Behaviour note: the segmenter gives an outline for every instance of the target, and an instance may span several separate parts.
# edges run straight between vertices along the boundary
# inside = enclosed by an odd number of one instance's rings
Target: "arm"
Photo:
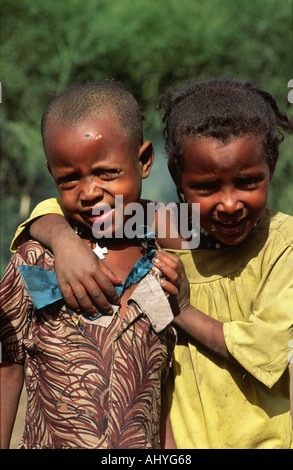
[[[188,308],[180,312],[181,313],[174,318],[174,323],[193,338],[214,353],[231,362],[235,362],[235,361],[229,352],[226,345],[223,329],[223,323],[212,318],[190,305]]]
[[[118,304],[119,298],[113,286],[121,283],[121,280],[116,277],[112,272],[80,238],[74,231],[63,216],[56,214],[48,214],[33,221],[30,227],[30,234],[35,239],[52,250],[55,258],[55,269],[59,285],[64,298],[68,306],[74,310],[83,310],[95,316],[100,310],[104,313],[111,313],[112,309],[110,304]]]
[[[161,396],[161,427],[160,431],[161,443],[161,449],[176,449],[176,443],[173,434],[170,417],[169,410],[165,389],[163,386]]]
[[[195,340],[216,354],[231,362],[236,362],[229,352],[226,345],[223,328],[223,323],[210,317],[197,309],[197,308],[190,305],[189,298],[189,283],[186,277],[183,265],[176,255],[164,252],[158,252],[157,257],[154,261],[156,265],[163,273],[168,280],[162,280],[162,288],[165,282],[173,286],[173,291],[169,287],[168,291],[174,296],[170,301],[175,314],[174,323]]]
[[[77,312],[79,308],[93,315],[97,314],[100,310],[104,313],[111,313],[112,308],[110,304],[118,304],[119,298],[113,286],[121,283],[121,280],[116,277],[113,273],[93,252],[80,238],[71,227],[64,216],[54,213],[39,217],[31,222],[30,229],[30,233],[31,237],[37,240],[43,245],[48,247],[54,253],[55,261],[55,269],[60,289],[68,306]],[[177,290],[171,282],[166,282],[162,286],[169,294],[176,294]]]
[[[1,449],[8,449],[9,447],[11,436],[16,415],[20,396],[23,384],[23,366],[19,364],[8,362],[3,362],[0,367],[0,388],[1,392],[0,396],[1,412],[1,420],[0,424],[1,434]]]
[[[33,211],[29,219],[19,227],[11,246],[12,251],[16,250],[20,243],[27,241],[28,235],[50,249],[53,253],[55,258],[55,269],[60,289],[68,306],[75,311],[83,310],[92,315],[96,315],[100,311],[104,313],[111,313],[112,309],[111,304],[119,304],[119,298],[113,286],[122,283],[113,273],[74,232],[65,218],[61,207],[57,200],[50,199],[40,203]]]

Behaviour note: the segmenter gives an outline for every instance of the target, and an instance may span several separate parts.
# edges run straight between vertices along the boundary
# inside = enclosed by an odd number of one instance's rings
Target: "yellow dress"
[[[235,365],[220,358],[181,334],[174,352],[173,375],[169,381],[169,396],[171,403],[171,421],[178,448],[224,449],[287,448],[292,447],[292,423],[290,413],[288,362],[292,361],[293,335],[293,217],[267,210],[261,220],[241,246],[229,247],[218,250],[177,251],[185,267],[191,290],[191,303],[208,315],[224,323],[224,335],[228,350],[240,365]]]
[[[293,335],[293,217],[267,209],[259,223],[241,245],[214,250],[175,251],[184,264],[191,291],[191,303],[208,315],[224,323],[224,334],[227,348],[240,365],[233,364],[222,359],[180,332],[174,354],[173,369],[168,381],[168,394],[171,405],[171,422],[178,449],[217,449],[290,448],[292,444],[292,424],[290,410],[288,363],[292,361]],[[63,213],[57,201],[51,199],[40,204],[32,214],[32,218],[50,212]],[[31,218],[20,227],[12,244],[12,249],[16,249]]]

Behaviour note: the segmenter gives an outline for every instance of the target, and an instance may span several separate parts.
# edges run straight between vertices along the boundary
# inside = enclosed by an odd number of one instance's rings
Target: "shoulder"
[[[293,216],[288,215],[281,212],[278,212],[271,209],[266,209],[264,216],[264,224],[268,223],[268,229],[271,235],[278,237],[283,240],[285,244],[293,244]]]
[[[178,255],[184,265],[187,277],[191,283],[204,283],[214,281],[240,271],[244,277],[246,268],[259,271],[264,269],[264,267],[272,264],[274,260],[278,260],[282,256],[284,260],[288,260],[288,256],[292,257],[293,249],[293,218],[292,216],[275,211],[268,208],[265,211],[258,224],[251,232],[247,239],[239,245],[223,247],[219,250],[168,250]]]
[[[180,250],[180,249],[186,240],[181,233],[181,228],[179,225],[182,221],[185,222],[184,229],[188,226],[188,208],[186,203],[186,212],[182,215],[182,208],[178,202],[158,202],[151,200],[140,200],[140,203],[143,209],[145,218],[145,224],[156,233],[159,244],[162,248],[169,249]],[[189,232],[187,236],[191,236]]]
[[[42,267],[51,271],[54,267],[54,258],[51,252],[48,250],[37,241],[28,241],[20,246],[13,256],[19,264],[25,264],[29,265]]]
[[[21,306],[21,310],[24,311],[27,307],[27,302],[29,298],[26,293],[24,295],[22,291],[26,290],[23,281],[20,271],[20,266],[37,266],[50,271],[54,270],[54,258],[52,254],[36,241],[31,241],[21,245],[11,258],[8,264],[1,280],[1,285],[0,287],[3,312],[11,307],[8,306],[14,304]]]

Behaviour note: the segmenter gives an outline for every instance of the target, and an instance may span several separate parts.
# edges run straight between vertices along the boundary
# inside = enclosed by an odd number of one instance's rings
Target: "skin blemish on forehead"
[[[83,135],[85,136],[84,137],[88,139],[94,138],[96,140],[100,140],[102,137],[103,136],[99,134],[95,136],[91,135],[93,134],[87,133]]]

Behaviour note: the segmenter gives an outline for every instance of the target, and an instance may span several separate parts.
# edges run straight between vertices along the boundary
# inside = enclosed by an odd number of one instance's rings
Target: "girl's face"
[[[244,240],[261,216],[267,203],[270,174],[269,168],[265,158],[263,145],[257,137],[247,135],[242,137],[232,139],[229,143],[225,144],[221,141],[211,138],[190,138],[187,142],[182,157],[182,176],[179,188],[188,203],[200,203],[200,222],[202,227],[222,243],[229,245],[236,245]]]

